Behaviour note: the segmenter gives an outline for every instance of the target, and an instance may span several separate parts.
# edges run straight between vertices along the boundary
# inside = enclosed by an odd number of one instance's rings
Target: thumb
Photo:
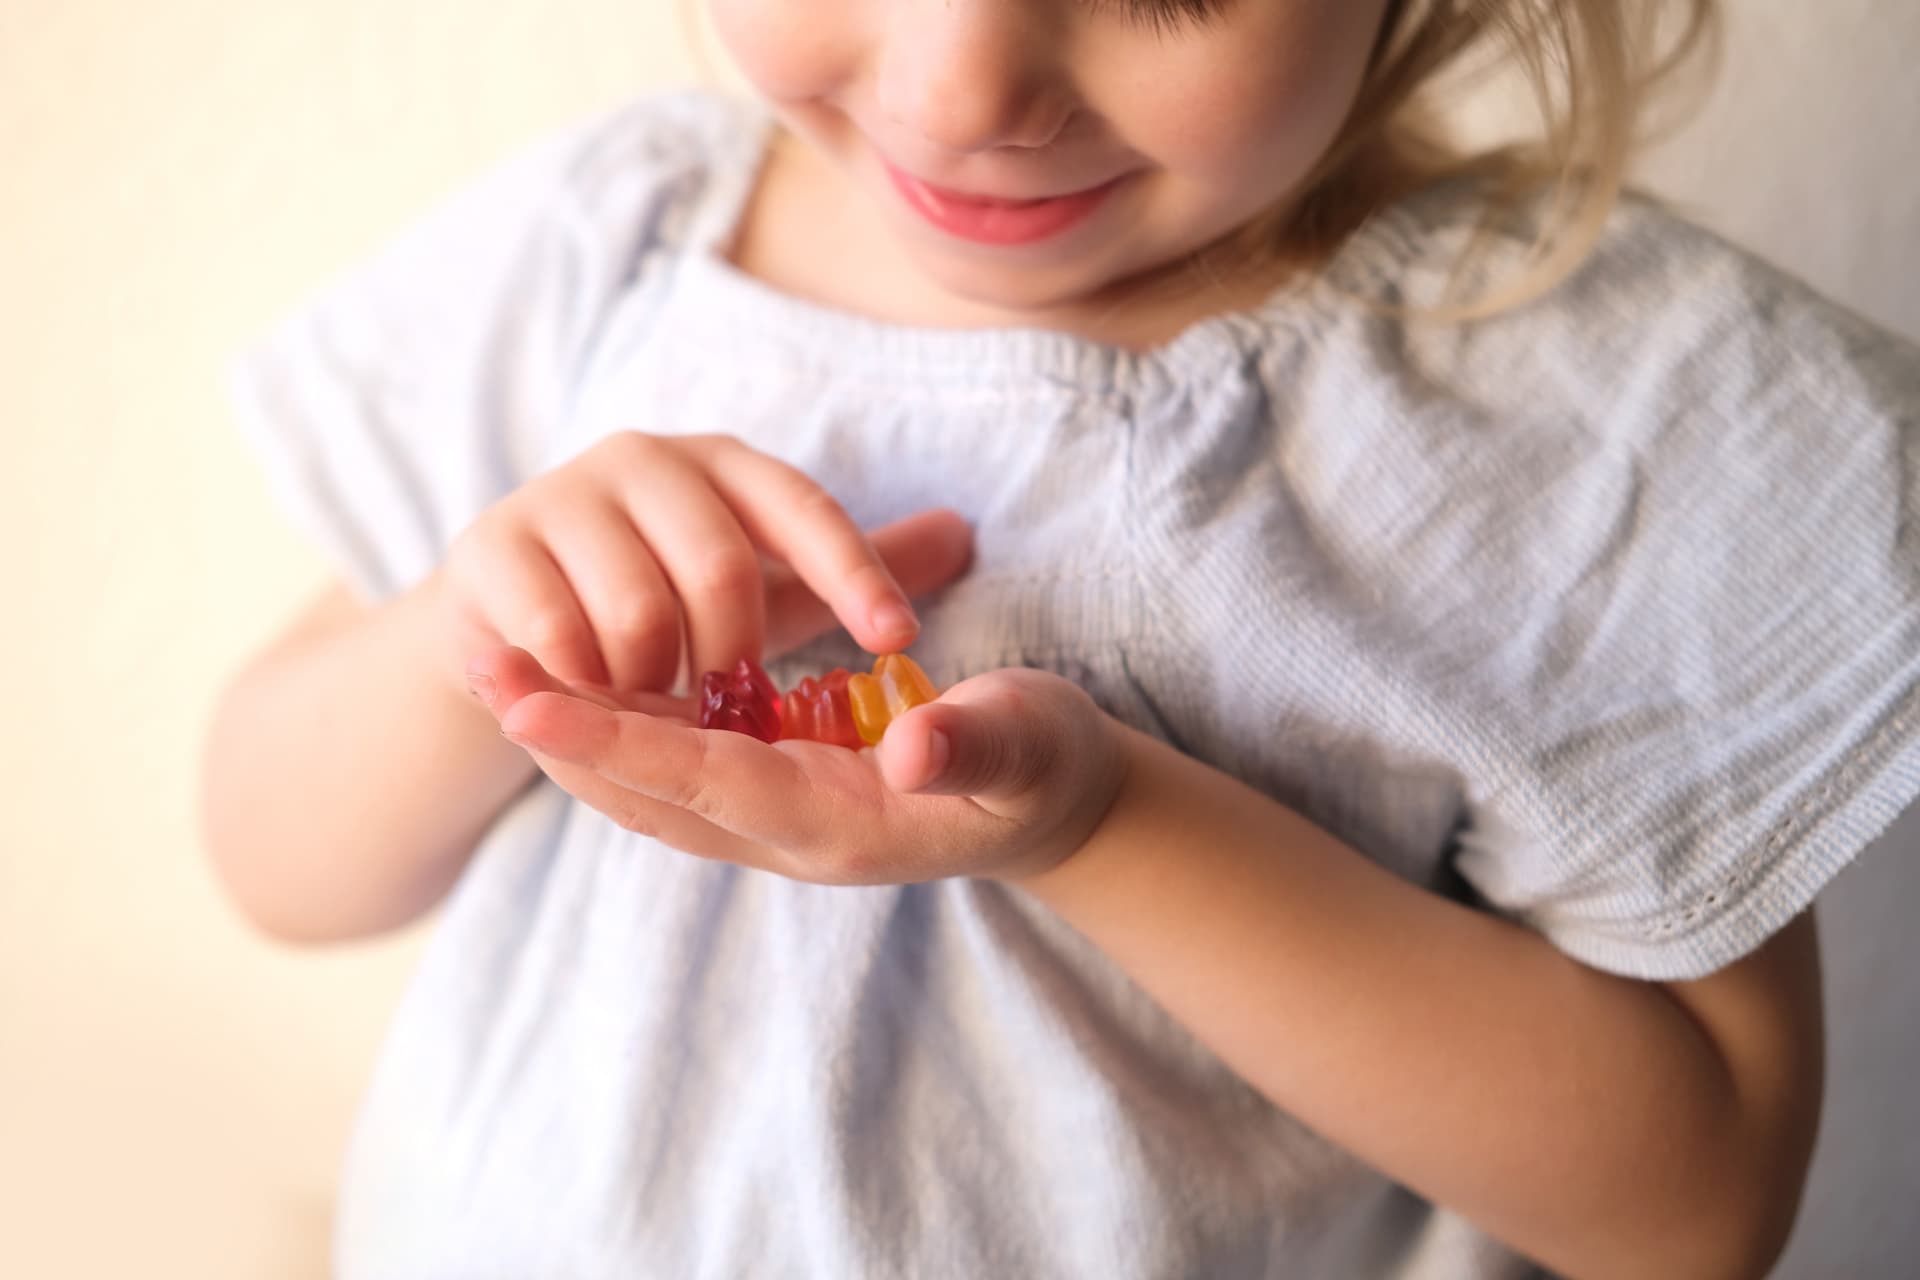
[[[1056,770],[1063,757],[1063,727],[1038,707],[1023,710],[1008,702],[953,703],[945,700],[914,708],[890,724],[877,754],[884,779],[898,792],[935,795],[1012,797],[1027,792]]]
[[[924,510],[873,530],[867,536],[879,557],[909,600],[930,593],[961,576],[970,565],[973,551],[972,532],[964,518],[949,509]],[[775,657],[840,624],[830,607],[785,565],[770,564],[764,575],[768,596],[767,621],[767,654]]]

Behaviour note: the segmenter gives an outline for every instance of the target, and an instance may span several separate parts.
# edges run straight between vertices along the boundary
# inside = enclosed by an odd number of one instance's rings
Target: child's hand
[[[879,748],[857,752],[808,740],[766,744],[740,733],[694,729],[689,721],[612,708],[561,682],[520,649],[500,648],[475,659],[474,673],[491,681],[491,707],[504,733],[530,750],[542,769],[566,790],[625,826],[695,854],[828,885],[906,883],[956,876],[1016,879],[1054,868],[1082,846],[1112,806],[1127,772],[1120,730],[1076,685],[1044,672],[1011,668],[972,678],[892,722]]]
[[[438,619],[443,669],[461,691],[472,655],[505,643],[525,649],[569,684],[641,706],[630,693],[670,690],[682,674],[729,668],[743,656],[765,661],[840,621],[867,650],[887,653],[912,643],[919,626],[906,600],[945,583],[964,569],[971,554],[970,531],[952,512],[925,511],[876,531],[871,542],[832,498],[804,473],[726,436],[652,437],[625,431],[609,437],[563,466],[537,477],[482,513],[453,543],[444,562],[421,587]]]

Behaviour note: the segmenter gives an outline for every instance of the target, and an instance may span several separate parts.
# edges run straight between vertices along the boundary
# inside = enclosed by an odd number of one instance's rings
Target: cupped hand
[[[663,437],[619,431],[484,510],[453,542],[444,561],[419,587],[437,622],[442,666],[454,688],[461,687],[474,655],[506,644],[525,649],[567,684],[634,706],[636,694],[667,692],[704,671],[729,669],[743,656],[764,662],[838,623],[872,653],[905,649],[919,632],[908,598],[935,589],[963,573],[971,557],[971,534],[961,516],[942,510],[923,511],[867,534],[816,481],[779,460],[726,436]]]
[[[1119,727],[1070,681],[1035,670],[1005,669],[972,678],[894,720],[878,748],[859,751],[803,740],[767,744],[742,734],[693,727],[690,702],[657,699],[647,711],[631,710],[568,685],[519,648],[501,647],[476,657],[472,668],[505,735],[526,748],[554,782],[621,825],[692,853],[816,883],[839,885],[909,883],[958,876],[1016,879],[1046,871],[1075,854],[1107,814],[1124,784],[1128,765]]]

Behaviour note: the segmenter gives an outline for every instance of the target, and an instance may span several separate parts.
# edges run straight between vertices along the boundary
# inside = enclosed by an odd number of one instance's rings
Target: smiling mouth
[[[1125,179],[1118,177],[1095,187],[1061,195],[1026,199],[983,196],[959,192],[929,184],[883,161],[887,174],[909,207],[939,230],[972,242],[996,245],[1015,245],[1033,243],[1056,236],[1086,220]]]

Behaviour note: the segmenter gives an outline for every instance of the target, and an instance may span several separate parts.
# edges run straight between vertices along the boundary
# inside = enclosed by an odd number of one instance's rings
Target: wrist
[[[1100,881],[1104,869],[1126,845],[1126,832],[1150,813],[1157,776],[1166,768],[1160,757],[1172,750],[1149,736],[1127,726],[1103,712],[1098,716],[1106,734],[1106,746],[1114,758],[1114,780],[1102,808],[1090,822],[1086,835],[1065,856],[1039,870],[1001,878],[1058,911],[1083,896],[1087,887]]]
[[[436,569],[385,604],[390,638],[397,660],[416,675],[422,691],[431,690],[430,701],[442,707],[453,722],[470,724],[474,732],[498,734],[498,728],[466,673],[471,651],[480,648],[481,638],[476,635],[470,640],[443,572]]]
[[[435,688],[466,702],[473,701],[466,677],[466,661],[458,612],[442,569],[435,569],[386,603],[395,644],[402,660],[420,673],[421,679]]]

